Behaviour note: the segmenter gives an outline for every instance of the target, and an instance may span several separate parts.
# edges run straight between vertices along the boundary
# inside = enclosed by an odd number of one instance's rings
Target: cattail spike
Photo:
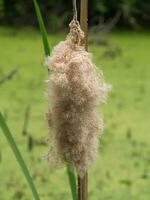
[[[84,34],[80,27],[79,22],[73,20],[70,24],[70,32],[65,41],[59,43],[54,49],[50,57],[46,61],[51,72],[47,82],[48,90],[49,109],[47,114],[47,118],[50,129],[49,138],[49,150],[47,154],[48,161],[58,166],[62,163],[68,163],[75,166],[78,174],[81,178],[84,176],[86,171],[89,166],[97,158],[98,142],[97,134],[102,132],[103,126],[103,119],[97,115],[97,106],[104,102],[109,86],[104,83],[102,74],[98,73],[92,61],[91,56],[85,49],[82,42],[84,39]]]

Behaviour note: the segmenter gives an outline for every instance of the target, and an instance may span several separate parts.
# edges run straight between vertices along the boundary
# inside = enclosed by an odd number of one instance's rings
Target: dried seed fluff
[[[48,91],[49,108],[46,116],[48,121],[49,129],[49,138],[48,142],[49,146],[49,150],[46,155],[47,160],[54,166],[60,166],[60,164],[65,163],[74,164],[78,174],[82,177],[90,164],[96,159],[98,148],[98,133],[101,133],[103,129],[103,122],[102,117],[97,114],[97,106],[101,103],[105,102],[107,92],[111,87],[105,83],[104,84],[102,72],[98,72],[92,61],[91,56],[84,48],[83,44],[84,34],[80,27],[79,23],[74,20],[70,23],[70,32],[66,40],[59,43],[54,49],[50,57],[47,58],[46,63],[51,71],[47,81]]]

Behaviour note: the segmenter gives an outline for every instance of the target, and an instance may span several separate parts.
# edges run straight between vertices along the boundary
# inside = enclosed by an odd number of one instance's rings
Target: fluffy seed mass
[[[63,163],[68,163],[74,165],[79,175],[83,176],[88,167],[97,157],[98,145],[98,133],[101,133],[103,129],[103,122],[102,117],[97,114],[97,106],[101,103],[105,102],[107,92],[111,87],[105,83],[104,84],[102,72],[98,72],[92,61],[91,56],[85,49],[83,45],[84,34],[78,22],[73,19],[70,24],[70,32],[65,41],[60,42],[54,49],[50,57],[47,58],[46,62],[51,72],[47,81],[49,106],[47,114],[47,118],[49,127],[49,141],[48,139],[49,148],[46,157],[49,162],[56,167]]]

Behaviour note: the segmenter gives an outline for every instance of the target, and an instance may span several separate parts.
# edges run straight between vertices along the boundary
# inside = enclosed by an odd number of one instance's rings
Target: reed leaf
[[[45,55],[48,56],[50,55],[50,47],[48,41],[47,34],[43,19],[41,14],[40,9],[38,5],[36,0],[33,0],[36,13],[40,29],[42,37],[43,44]]]
[[[73,200],[78,200],[77,196],[77,192],[76,181],[74,169],[72,166],[68,165],[67,166],[67,170],[69,181],[71,191]]]
[[[18,148],[8,127],[2,114],[0,112],[0,126],[12,150],[19,164],[24,175],[31,190],[34,198],[36,200],[40,200],[40,199],[34,184],[28,169]]]
[[[40,31],[41,29],[41,33],[43,40],[43,44],[45,53],[45,57],[46,56],[50,55],[50,49],[47,36],[46,30],[42,17],[39,6],[38,5],[36,0],[33,0],[34,2],[35,9],[37,17],[39,23]],[[77,194],[76,181],[76,177],[74,171],[72,167],[68,165],[67,168],[67,170],[69,181],[71,191],[73,200],[77,200]]]

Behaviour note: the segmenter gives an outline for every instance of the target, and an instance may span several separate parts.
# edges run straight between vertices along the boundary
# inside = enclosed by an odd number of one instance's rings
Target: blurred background
[[[99,158],[89,170],[89,200],[150,200],[150,124],[149,120],[150,114],[150,108],[149,104],[150,100],[150,34],[150,0],[89,0],[89,51],[93,53],[93,59],[97,66],[103,70],[106,81],[112,84],[113,89],[108,99],[108,103],[101,108],[97,108],[103,112],[105,126],[104,133],[100,139],[100,143]],[[44,115],[47,109],[47,100],[45,96],[46,86],[45,81],[48,76],[46,67],[43,67],[44,55],[42,42],[34,9],[33,2],[30,0],[23,1],[17,0],[0,0],[0,110],[4,115],[16,141],[29,168],[39,192],[42,200],[70,200],[71,196],[65,167],[58,170],[51,169],[46,162],[42,158],[43,153],[48,149],[45,142],[48,132],[47,124]],[[12,152],[2,133],[0,139],[0,200],[27,200],[32,199],[29,189]],[[55,46],[59,41],[64,40],[69,30],[68,25],[72,18],[72,1],[68,0],[38,0],[48,32],[49,42],[51,47]],[[78,0],[78,11],[79,9],[80,1]]]
[[[149,0],[112,0],[108,1],[104,0],[89,0],[89,26],[99,26],[98,29],[101,28],[102,24],[108,20],[115,18],[115,22],[117,22],[117,26],[121,28],[125,27],[137,29],[142,28],[148,28],[150,19],[150,4]],[[0,0],[0,21],[3,25],[20,26],[36,26],[37,22],[36,17],[34,13],[33,2],[29,0],[24,1],[16,0]],[[66,25],[72,16],[72,1],[68,0],[58,0],[57,2],[54,0],[38,0],[39,6],[40,4],[41,11],[44,15],[44,19],[49,31],[57,31],[66,28]],[[78,1],[78,9],[80,1]]]

